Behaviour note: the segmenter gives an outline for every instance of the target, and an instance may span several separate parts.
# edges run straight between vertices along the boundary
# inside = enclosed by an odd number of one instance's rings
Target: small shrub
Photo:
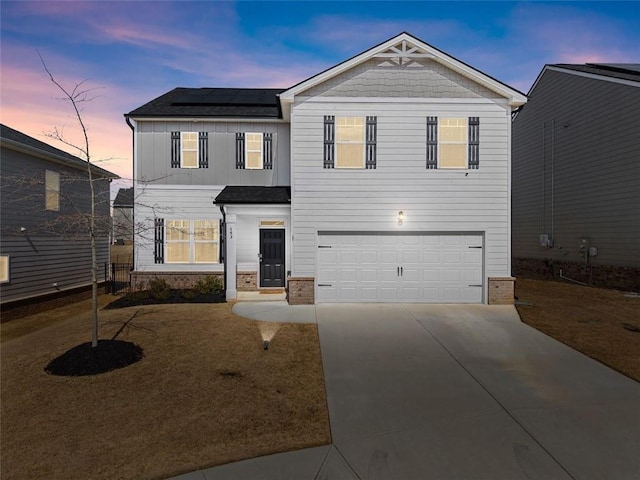
[[[149,281],[149,291],[151,296],[155,299],[161,301],[167,300],[170,295],[171,289],[168,283],[162,278],[155,277]]]
[[[181,294],[184,299],[188,300],[192,300],[196,297],[197,293],[195,290],[191,289],[187,289],[183,291],[182,290]]]
[[[198,281],[194,287],[194,290],[200,294],[205,295],[210,293],[214,294],[218,294],[222,292],[223,288],[223,283],[217,276],[208,275]]]

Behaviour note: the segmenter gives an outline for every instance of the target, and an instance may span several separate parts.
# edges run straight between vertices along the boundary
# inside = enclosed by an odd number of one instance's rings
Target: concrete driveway
[[[254,459],[185,475],[182,479],[442,479],[640,479],[640,384],[522,324],[514,307],[477,305],[375,305],[318,305],[315,309],[321,344],[333,445]]]

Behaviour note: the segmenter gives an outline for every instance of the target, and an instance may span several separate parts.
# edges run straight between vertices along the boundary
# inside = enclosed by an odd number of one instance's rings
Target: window
[[[45,204],[46,210],[56,211],[60,211],[60,177],[59,173],[47,170],[45,171]]]
[[[467,129],[467,118],[442,118],[439,123],[439,168],[467,168],[467,140],[468,136]]]
[[[166,220],[166,230],[165,235],[166,247],[164,250],[164,263],[219,263],[218,232],[218,220]]]
[[[0,258],[0,283],[4,283],[9,282],[9,256],[7,255],[1,255]]]
[[[173,131],[171,134],[171,168],[208,168],[209,159],[208,158],[208,132],[185,132]]]
[[[336,164],[336,168],[364,168],[365,164],[365,155],[364,140],[365,136],[364,121],[364,117],[338,117],[335,119],[336,129],[335,144]]]
[[[441,168],[446,169],[478,169],[480,161],[480,117],[456,118],[446,118],[440,119],[434,116],[428,116],[426,124],[427,128],[426,135],[426,169],[433,169]]]
[[[194,132],[181,132],[181,168],[198,168],[198,133]]]
[[[273,164],[275,153],[275,144],[274,142],[275,134],[271,133],[262,133],[236,132],[236,169],[268,170],[273,169]]]
[[[263,169],[263,133],[246,133],[245,136],[246,160],[245,169]]]

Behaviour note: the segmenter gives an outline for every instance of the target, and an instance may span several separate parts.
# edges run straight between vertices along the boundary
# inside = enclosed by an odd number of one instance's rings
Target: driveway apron
[[[521,323],[514,306],[462,305],[320,305],[316,307],[334,447],[359,479],[413,479],[640,478],[640,385]]]

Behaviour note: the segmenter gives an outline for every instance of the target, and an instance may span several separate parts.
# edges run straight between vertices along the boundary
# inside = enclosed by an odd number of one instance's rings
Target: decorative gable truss
[[[433,59],[434,55],[419,47],[407,40],[402,40],[402,41],[382,52],[375,54],[373,58],[378,58],[385,59],[391,65],[408,67],[406,66],[419,65],[416,60],[423,59]]]

